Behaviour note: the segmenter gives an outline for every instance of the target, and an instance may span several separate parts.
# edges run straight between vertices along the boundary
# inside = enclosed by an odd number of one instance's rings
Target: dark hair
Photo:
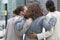
[[[46,7],[48,11],[48,8],[50,12],[54,12],[55,10],[55,6],[53,1],[52,0],[48,0],[46,3]]]
[[[35,3],[31,3],[29,7],[28,8],[26,16],[25,14],[26,19],[27,17],[31,17],[33,20],[43,15],[41,8],[40,9],[39,4]]]
[[[13,12],[14,14],[19,15],[21,11],[24,11],[24,6],[18,6]]]

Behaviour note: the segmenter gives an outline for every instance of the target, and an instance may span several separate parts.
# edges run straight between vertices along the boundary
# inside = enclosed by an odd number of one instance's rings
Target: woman
[[[48,23],[50,22],[44,21],[43,23],[43,21],[45,18],[46,17],[42,15],[44,14],[41,12],[43,12],[37,3],[31,3],[27,11],[27,13],[28,13],[32,14],[30,15],[31,17],[32,15],[33,21],[30,27],[25,34],[26,34],[25,39],[26,40],[38,40],[38,38],[36,37],[31,39],[30,37],[29,39],[29,34],[33,33],[33,32],[37,33],[37,34],[42,32],[42,30],[43,26],[46,30],[50,30],[51,28],[51,24]],[[49,26],[49,27],[48,28],[48,26]]]
[[[27,29],[24,30],[22,29],[26,27],[26,29],[28,25],[29,26],[31,24],[32,20],[31,18],[26,16],[25,18],[25,15],[27,14],[25,14],[27,10],[27,7],[25,6],[18,6],[13,12],[16,16],[9,19],[8,22],[6,30],[6,33],[5,40],[23,40],[23,35],[26,30]],[[27,18],[26,19],[26,17],[27,17]],[[27,23],[29,24],[26,24]]]
[[[56,23],[54,24],[53,25],[53,26],[50,31],[45,32],[40,34],[35,34],[34,32],[34,34],[39,40],[45,38],[47,38],[47,40],[60,40],[60,31],[59,33],[60,27],[60,12],[56,11],[55,6],[53,1],[50,0],[46,2],[46,7],[49,12],[46,17],[48,22],[53,15],[56,19]]]

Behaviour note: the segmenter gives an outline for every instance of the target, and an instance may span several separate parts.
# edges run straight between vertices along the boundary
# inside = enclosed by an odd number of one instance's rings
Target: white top
[[[56,17],[57,18],[57,21],[55,27],[52,27],[50,31],[44,32],[45,33],[37,34],[38,40],[43,39],[43,38],[47,38],[47,40],[60,40],[60,32],[59,32],[60,31],[60,12],[56,11],[55,12],[50,12],[46,16],[47,21],[49,21],[52,16]],[[48,38],[47,37],[48,37]]]

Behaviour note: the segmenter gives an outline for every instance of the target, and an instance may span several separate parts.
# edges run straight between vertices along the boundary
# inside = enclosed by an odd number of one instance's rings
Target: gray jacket
[[[47,30],[49,31],[51,29],[52,26],[51,25],[53,24],[48,24],[53,21],[49,21],[48,23],[47,21],[44,21],[45,18],[45,16],[40,17],[33,21],[28,31],[25,33],[27,35],[25,36],[25,40],[38,40],[36,37],[35,39],[30,39],[30,38],[28,38],[28,36],[27,36],[28,34],[30,34],[31,32],[35,32],[36,34],[42,33],[42,28],[44,27]],[[54,23],[54,22],[53,23]]]

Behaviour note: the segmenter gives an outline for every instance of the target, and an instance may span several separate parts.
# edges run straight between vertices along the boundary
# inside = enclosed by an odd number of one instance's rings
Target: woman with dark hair
[[[56,11],[55,6],[53,1],[50,0],[46,2],[46,7],[49,12],[46,16],[47,21],[49,21],[51,18],[52,17],[54,16],[56,18],[55,21],[56,19],[55,24],[53,24],[53,25],[50,30],[51,31],[47,31],[43,33],[39,34],[37,34],[38,36],[37,36],[39,40],[44,39],[42,38],[47,38],[47,40],[60,40],[60,31],[59,33],[60,29],[60,12]],[[53,23],[54,21],[55,20],[52,20]],[[36,35],[36,34],[35,34],[35,35]]]
[[[27,35],[25,36],[25,40],[38,40],[38,38],[35,36],[32,35],[34,33],[38,34],[38,33],[42,33],[43,26],[46,30],[50,30],[51,29],[51,24],[49,24],[50,22],[53,23],[51,19],[48,23],[46,20],[44,20],[45,19],[45,16],[43,16],[43,12],[37,3],[31,3],[27,11],[27,14],[32,14],[30,15],[33,20],[33,21],[30,27],[26,32],[25,34]],[[27,17],[28,15],[26,15]],[[54,19],[55,20],[55,19]],[[54,22],[55,22],[55,21]]]
[[[31,17],[27,17],[27,15],[25,19],[25,15],[27,14],[25,14],[27,10],[27,7],[25,6],[18,6],[13,12],[16,16],[9,19],[8,22],[6,30],[6,33],[5,40],[23,40],[23,35],[25,32],[29,27],[27,26],[31,26],[30,25],[32,21]],[[28,23],[28,24],[27,25],[27,23]],[[26,29],[25,30],[25,28],[26,28]]]

